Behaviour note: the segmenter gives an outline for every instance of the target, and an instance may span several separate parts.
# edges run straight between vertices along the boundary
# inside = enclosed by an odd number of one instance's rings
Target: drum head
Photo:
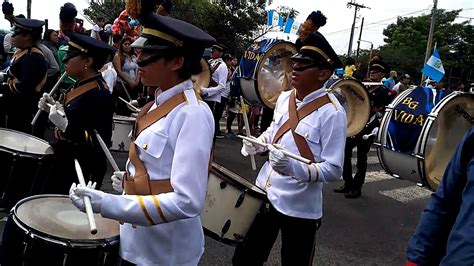
[[[195,84],[202,88],[206,88],[209,87],[210,82],[211,78],[211,73],[209,64],[206,60],[202,58],[200,62],[202,69],[201,73],[196,75],[194,75],[192,76],[192,80],[195,81]]]
[[[248,193],[251,194],[257,198],[264,199],[266,198],[266,192],[253,184],[246,179],[225,168],[222,166],[215,163],[212,163],[212,171],[220,178],[227,181],[231,184],[239,188],[244,188],[248,189]]]
[[[336,82],[327,90],[334,95],[345,109],[347,118],[347,137],[353,136],[360,132],[365,126],[369,119],[370,109],[370,101],[364,86],[359,81],[352,79],[344,79]]]
[[[19,202],[14,209],[15,216],[25,225],[30,228],[40,232],[60,239],[77,240],[94,240],[116,238],[119,234],[119,222],[104,218],[98,214],[94,214],[98,231],[95,236],[90,233],[89,223],[86,214],[81,212],[73,205],[68,197],[63,195],[42,195],[27,198]]]
[[[282,91],[291,90],[291,85],[292,63],[290,59],[290,56],[296,53],[296,48],[293,44],[285,42],[281,42],[274,45],[261,57],[257,67],[257,71],[256,76],[258,84],[258,91],[259,97],[263,104],[272,109],[274,109],[276,104],[277,99]]]
[[[6,129],[0,129],[0,146],[5,148],[27,154],[46,155],[54,153],[52,147],[45,141],[36,137],[20,132],[12,130]]]
[[[452,96],[448,96],[435,107],[433,113],[439,112],[428,134],[424,153],[425,161],[424,168],[426,180],[431,188],[435,190],[439,184],[446,168],[458,144],[463,136],[473,124],[474,108],[474,94],[454,92]]]

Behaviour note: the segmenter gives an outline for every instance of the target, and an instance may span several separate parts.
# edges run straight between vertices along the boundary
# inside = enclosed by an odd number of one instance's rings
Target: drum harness
[[[219,59],[212,60],[211,58],[210,63],[210,64],[212,67],[211,72],[211,76],[210,87],[214,87],[218,86],[218,84],[213,78],[212,80],[212,76],[218,68],[223,62],[222,58],[217,58]]]

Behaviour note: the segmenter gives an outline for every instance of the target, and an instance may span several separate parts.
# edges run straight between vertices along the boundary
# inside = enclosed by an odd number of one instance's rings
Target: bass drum
[[[376,142],[380,163],[387,173],[399,178],[422,184],[432,190],[436,190],[447,166],[460,140],[467,130],[473,125],[474,105],[474,94],[439,90],[421,87],[404,91],[387,107],[381,125]]]
[[[349,137],[356,135],[358,133],[364,128],[368,121],[370,112],[370,100],[364,85],[360,82],[354,79],[341,79],[332,84],[327,90],[327,91],[335,96],[346,111],[347,121],[347,130],[346,135]]]
[[[197,74],[198,75],[193,75],[191,79],[193,80],[195,86],[194,87],[200,91],[200,88],[205,88],[209,87],[210,82],[211,78],[211,72],[209,63],[203,58],[202,58],[200,62],[202,69],[201,73]]]
[[[269,107],[274,110],[277,99],[281,92],[291,89],[291,83],[292,63],[289,57],[296,53],[297,49],[292,43],[274,39],[266,39],[252,45],[246,50],[240,63],[238,76],[243,96],[252,104],[256,104]]]

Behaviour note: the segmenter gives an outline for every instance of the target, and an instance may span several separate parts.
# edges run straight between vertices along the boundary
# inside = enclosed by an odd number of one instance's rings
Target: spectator
[[[397,75],[398,75],[396,71],[392,70],[391,72],[390,70],[390,77],[384,81],[384,86],[390,90],[392,90],[395,85],[396,84],[398,80]]]
[[[397,95],[408,89],[411,79],[410,75],[406,74],[405,74],[403,75],[402,75],[399,82],[394,86],[392,90],[394,95]]]
[[[355,60],[352,57],[348,57],[346,61],[346,65],[344,71],[344,77],[347,78],[352,77],[354,72],[358,69],[356,68],[355,64]]]
[[[119,50],[120,48],[120,44],[123,37],[123,36],[119,34],[116,34],[112,35],[112,44],[115,49],[116,47],[116,50]]]
[[[42,43],[50,49],[57,62],[59,62],[58,55],[58,32],[54,30],[50,29],[47,29],[44,34],[43,37],[43,41]]]
[[[109,56],[106,61],[107,62],[102,68],[100,71],[102,74],[103,79],[104,79],[107,84],[108,89],[112,95],[113,92],[113,89],[115,86],[117,78],[117,73],[113,66],[112,59],[111,61],[111,56]]]
[[[97,20],[97,24],[94,25],[91,31],[90,37],[94,38],[98,40],[101,40],[101,30],[103,33],[103,29],[105,25],[105,20],[103,17],[99,17]]]

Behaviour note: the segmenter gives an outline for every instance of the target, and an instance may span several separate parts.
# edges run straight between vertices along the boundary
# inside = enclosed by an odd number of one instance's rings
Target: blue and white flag
[[[288,16],[284,30],[284,33],[294,34],[298,34],[297,33],[302,24],[289,17]]]
[[[272,26],[279,26],[283,27],[283,18],[276,12],[278,11],[273,10],[269,10],[268,13],[267,21],[267,25]]]
[[[425,75],[427,76],[431,79],[437,82],[440,82],[443,77],[445,73],[445,71],[441,60],[438,51],[436,47],[435,47],[432,55],[426,63],[423,68],[421,72]]]

